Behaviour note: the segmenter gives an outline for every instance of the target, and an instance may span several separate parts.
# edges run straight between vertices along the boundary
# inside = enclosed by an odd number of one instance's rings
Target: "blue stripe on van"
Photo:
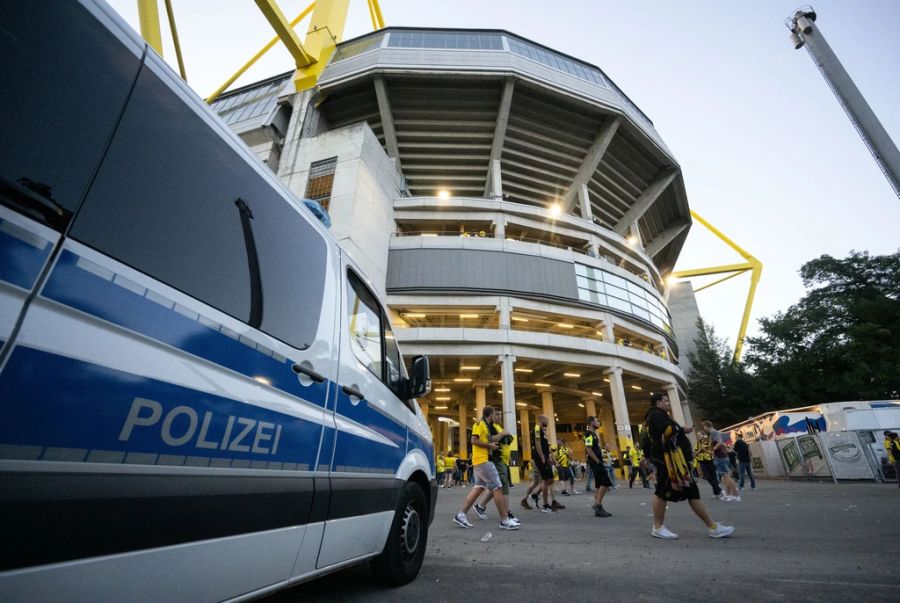
[[[6,220],[0,219],[0,280],[8,282],[28,290],[33,287],[40,272],[52,249],[51,243],[33,234]],[[34,239],[33,245],[9,233],[20,231],[27,237]],[[42,241],[43,245],[39,246]]]
[[[428,459],[430,471],[432,476],[435,474],[435,456],[432,442],[426,440],[421,437],[411,429],[408,432],[408,450],[420,449]]]
[[[225,334],[175,310],[173,301],[167,306],[162,305],[166,300],[156,296],[159,301],[149,298],[147,292],[140,293],[94,273],[78,265],[79,256],[64,249],[42,293],[44,297],[54,300],[179,349],[252,378],[264,377],[273,387],[322,407],[326,406],[329,381],[302,386],[291,369],[291,359],[280,359]]]
[[[332,471],[361,471],[365,468],[380,472],[393,474],[399,466],[406,454],[406,439],[407,427],[369,408],[366,401],[353,404],[348,396],[338,388],[338,398],[336,407],[339,413],[377,432],[395,444],[395,448],[343,431],[337,432],[332,465]]]
[[[19,345],[13,352],[0,378],[0,442],[7,458],[124,463],[203,466],[226,467],[305,470],[314,468],[322,425],[235,400],[36,350]]]

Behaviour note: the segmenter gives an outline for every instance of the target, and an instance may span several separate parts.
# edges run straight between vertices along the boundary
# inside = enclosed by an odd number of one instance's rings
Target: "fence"
[[[872,430],[855,431],[823,432],[815,434],[806,434],[795,437],[785,436],[775,440],[752,442],[753,469],[764,476],[813,479],[829,478],[836,482],[840,480],[866,480],[885,481],[885,473],[879,446]]]

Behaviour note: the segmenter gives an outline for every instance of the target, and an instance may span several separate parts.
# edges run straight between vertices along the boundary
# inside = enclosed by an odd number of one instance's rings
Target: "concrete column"
[[[482,419],[482,412],[486,403],[486,389],[485,385],[475,385],[475,416],[476,420]]]
[[[588,417],[593,416],[597,416],[596,409],[596,404],[593,398],[582,400],[585,407],[586,415]]]
[[[514,364],[517,357],[510,355],[503,355],[498,358],[501,364],[502,386],[502,422],[504,430],[512,434],[516,434],[516,412],[514,370]]]
[[[581,184],[578,189],[578,194],[581,217],[586,220],[592,221],[593,217],[591,208],[588,188],[586,184]]]
[[[629,415],[622,376],[622,368],[615,367],[609,371],[610,386],[613,410],[616,426],[616,432],[620,450],[624,450],[628,446],[633,446]]]
[[[503,195],[502,184],[502,179],[501,162],[498,158],[494,160],[491,160],[491,171],[490,175],[491,181],[491,191],[493,199],[502,199]]]
[[[670,401],[672,418],[682,426],[691,426],[685,423],[686,418],[683,406],[681,402],[677,386],[674,384],[668,384],[665,388],[665,392],[668,396]]]
[[[506,220],[505,216],[501,215],[494,221],[494,237],[498,239],[505,239],[505,232]]]
[[[613,416],[612,405],[603,403],[605,404],[601,404],[600,413],[598,417],[600,421],[603,434],[603,444],[609,443],[613,451],[618,451],[618,442],[616,436],[615,422]]]
[[[531,434],[529,416],[527,409],[523,409],[519,411],[520,423],[520,433],[519,446],[521,457],[525,460],[531,460]]]
[[[548,390],[543,390],[541,393],[543,412],[548,418],[547,437],[550,443],[551,447],[556,445],[557,438],[556,433],[554,409],[553,403],[552,392]]]
[[[600,251],[599,240],[595,235],[591,235],[588,243],[590,252],[593,255],[591,256],[599,259],[600,255]]]
[[[615,344],[615,338],[613,324],[611,317],[607,314],[607,319],[604,321],[603,332],[604,341]]]
[[[635,246],[640,249],[643,249],[643,244],[642,239],[639,228],[638,221],[636,220],[630,225],[630,235],[636,239]]]
[[[467,419],[468,407],[466,403],[460,400],[458,418],[459,424],[459,432],[458,436],[459,454],[460,458],[468,458],[467,447],[468,447],[467,424]]]
[[[442,438],[442,445],[444,449],[445,453],[450,453],[452,448],[451,441],[451,430],[449,422],[440,422],[444,427],[442,430],[443,433]]]
[[[428,424],[429,418],[429,412],[430,408],[428,404],[420,403],[419,404],[420,408],[422,412],[426,424]]]
[[[499,325],[501,329],[507,329],[511,327],[511,304],[508,297],[501,297],[497,308],[499,316]]]

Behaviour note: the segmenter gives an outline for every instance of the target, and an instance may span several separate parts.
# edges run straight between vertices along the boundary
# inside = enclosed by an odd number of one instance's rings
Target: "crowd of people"
[[[693,446],[687,437],[694,427],[680,425],[671,417],[669,397],[665,394],[654,394],[641,431],[640,445],[626,446],[617,462],[609,443],[601,441],[598,417],[589,417],[583,434],[585,458],[581,464],[564,438],[551,443],[547,430],[549,422],[547,415],[538,415],[532,435],[530,481],[520,502],[520,508],[555,514],[567,508],[556,499],[581,494],[575,487],[579,472],[585,483],[584,491],[593,493],[593,507],[595,517],[610,518],[614,515],[604,507],[604,500],[609,491],[616,489],[615,466],[621,467],[630,489],[639,477],[642,488],[652,490],[653,525],[650,536],[663,539],[677,539],[677,535],[665,526],[666,504],[685,501],[706,527],[708,536],[715,538],[728,537],[735,528],[714,521],[701,500],[698,481],[702,476],[712,489],[713,497],[726,502],[740,502],[746,476],[752,491],[756,489],[749,448],[740,435],[732,446],[709,421],[704,421]],[[442,476],[441,488],[473,486],[453,520],[462,528],[475,527],[468,521],[468,511],[473,510],[480,519],[488,519],[488,507],[492,501],[498,513],[500,529],[517,530],[523,525],[510,508],[510,447],[514,437],[502,428],[498,409],[485,405],[481,417],[473,428],[471,460],[438,455],[436,472]],[[560,481],[560,491],[553,486]],[[523,476],[528,474],[525,462]]]

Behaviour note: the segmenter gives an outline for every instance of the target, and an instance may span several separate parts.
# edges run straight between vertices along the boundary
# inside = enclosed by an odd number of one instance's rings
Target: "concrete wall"
[[[335,176],[329,208],[329,213],[333,222],[332,231],[342,248],[354,259],[381,294],[385,293],[390,237],[395,228],[393,202],[401,195],[402,179],[391,159],[387,156],[371,129],[365,122],[355,125],[323,133],[313,137],[300,139],[295,152],[291,154],[289,166],[283,164],[279,174],[293,192],[302,198],[305,193],[310,163],[337,156]]]
[[[685,375],[689,377],[691,367],[688,354],[696,351],[695,340],[699,334],[696,324],[700,314],[691,281],[685,281],[671,285],[668,301],[668,306],[672,320],[672,325],[679,348],[678,363]],[[690,411],[695,420],[699,420],[703,415],[693,404],[689,398],[688,401]]]

